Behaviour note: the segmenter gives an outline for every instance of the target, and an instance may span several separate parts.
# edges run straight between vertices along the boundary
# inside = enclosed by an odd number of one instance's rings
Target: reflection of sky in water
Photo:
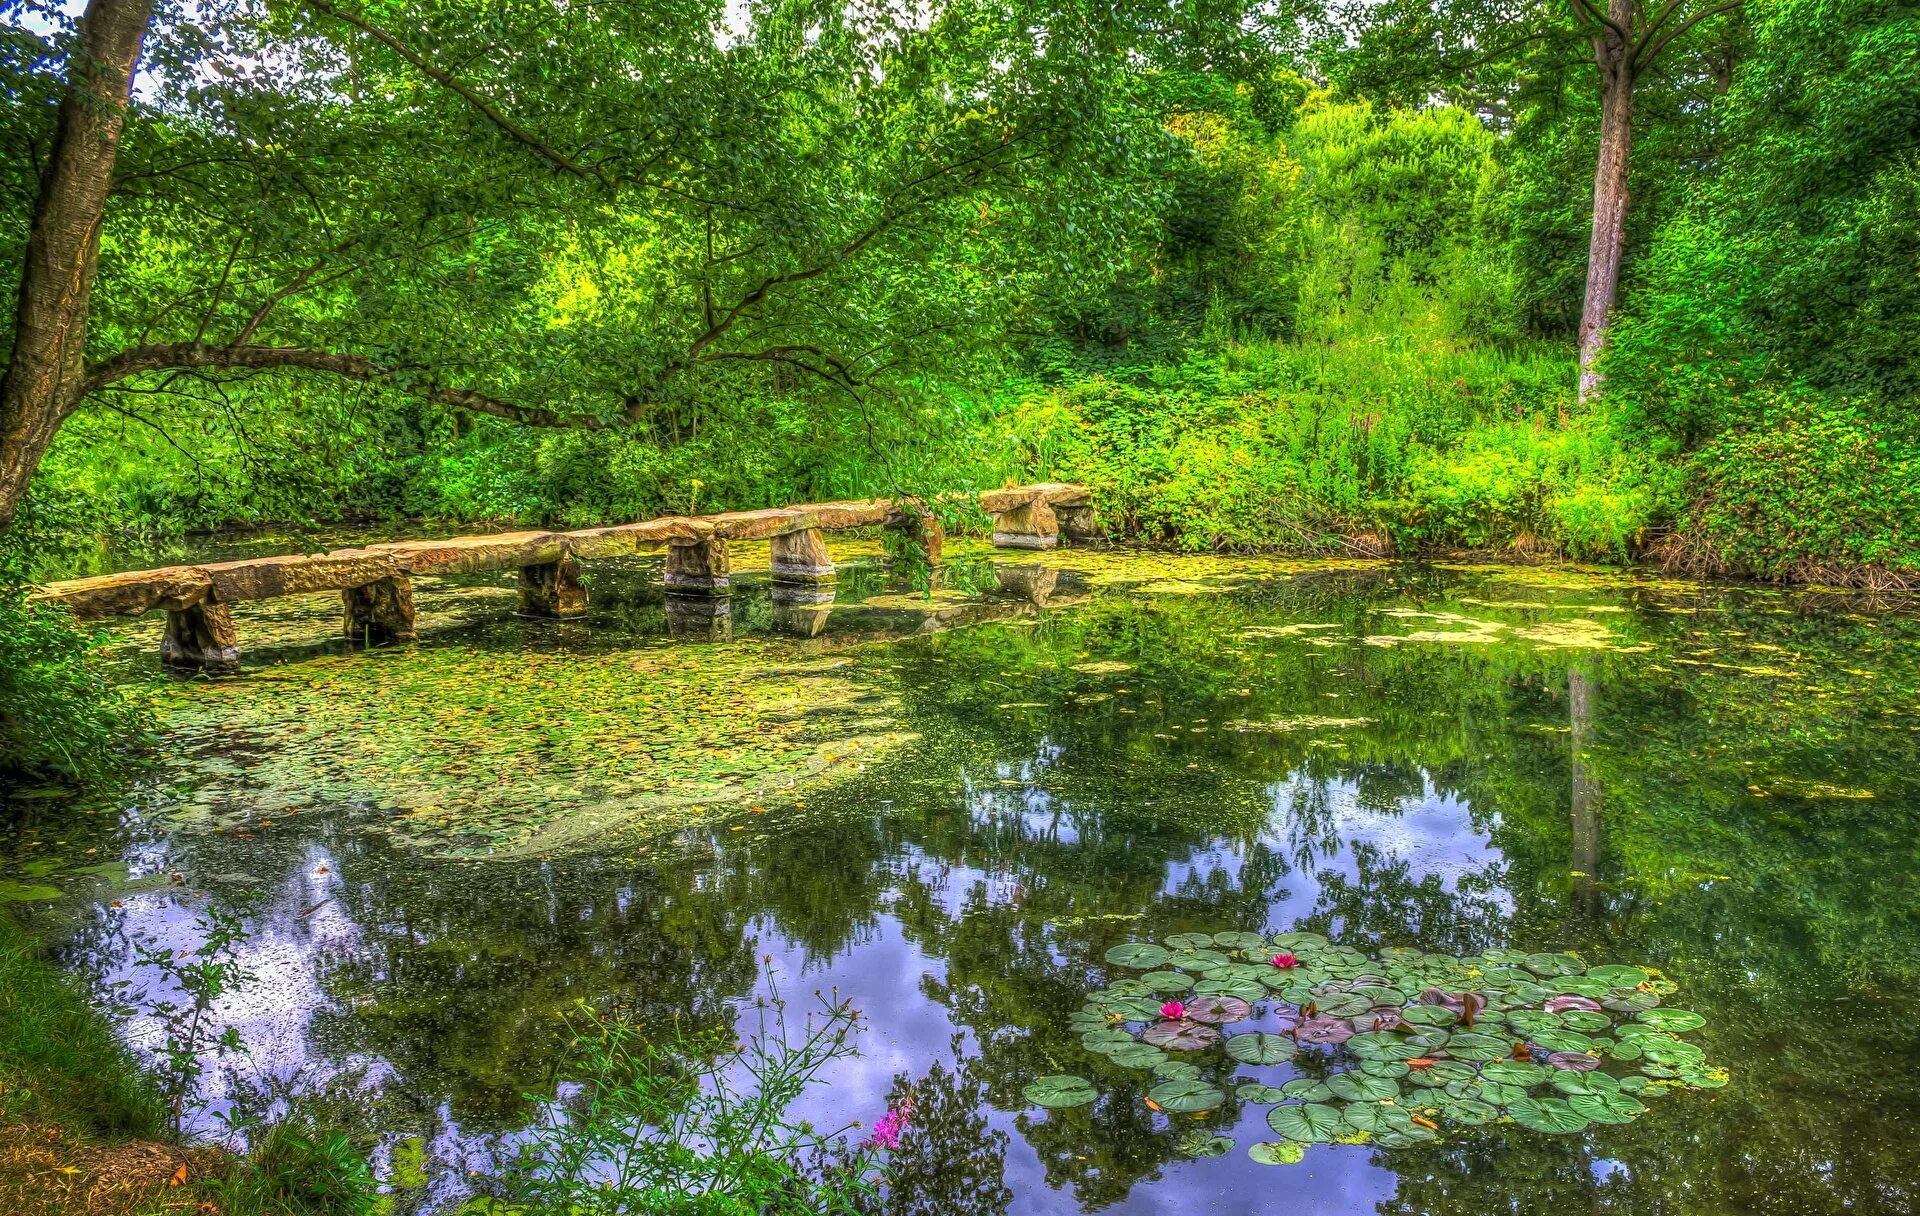
[[[484,1137],[453,1125],[455,1108],[477,1128],[502,1091],[538,1087],[547,1049],[532,1033],[573,996],[645,995],[670,1012],[724,1005],[750,1033],[754,1000],[776,988],[802,1016],[821,992],[850,999],[862,1013],[861,1055],[837,1062],[793,1112],[828,1128],[879,1117],[895,1079],[965,1060],[1006,1106],[1056,1049],[1060,1071],[1091,1071],[1058,1025],[1081,997],[1083,948],[1180,927],[1311,926],[1370,943],[1572,946],[1688,970],[1689,982],[1723,966],[1745,999],[1797,965],[1801,928],[1748,918],[1721,957],[1697,958],[1731,905],[1765,887],[1731,866],[1684,884],[1698,903],[1676,914],[1661,847],[1713,783],[1744,791],[1757,750],[1721,777],[1679,693],[1616,668],[1606,695],[1619,707],[1653,689],[1670,700],[1629,710],[1685,746],[1689,770],[1610,806],[1608,878],[1592,923],[1567,931],[1568,743],[1563,654],[1516,674],[1482,672],[1474,655],[1260,650],[1267,677],[1299,676],[1269,697],[1250,659],[1217,689],[1209,679],[1241,650],[1201,649],[1149,681],[1141,653],[1129,717],[1087,703],[1061,712],[1056,679],[1084,656],[1033,629],[975,631],[976,650],[891,647],[883,660],[923,680],[927,736],[904,776],[818,798],[831,812],[823,823],[771,814],[743,834],[693,829],[675,850],[476,865],[428,860],[351,816],[316,813],[253,839],[189,832],[124,850],[137,878],[183,871],[184,884],[124,894],[124,924],[175,949],[193,948],[194,892],[252,883],[263,899],[241,961],[261,978],[215,1011],[252,1045],[244,1069],[279,1077],[365,1071],[419,1097],[437,1156],[463,1170],[488,1167]],[[1155,1164],[1166,1143],[1135,1131],[1114,1169],[1144,1172],[1106,1212],[1370,1212],[1420,1195],[1423,1165],[1387,1170],[1367,1148],[1318,1146],[1292,1168],[1256,1167],[1244,1149],[1271,1136],[1263,1107],[1244,1106],[1224,1158]],[[1062,1156],[1105,1147],[1090,1132],[1060,1137],[1054,1115],[982,1105],[986,1131],[1003,1134],[1011,1216],[1080,1212],[1082,1201],[1061,1178]],[[1652,1188],[1665,1169],[1625,1132],[1570,1165],[1567,1142],[1505,1141],[1469,1174],[1514,1182],[1495,1210],[1532,1211],[1524,1158],[1619,1193]],[[1774,831],[1799,890],[1813,872],[1800,863],[1873,868],[1886,851],[1857,837],[1790,838],[1762,819],[1738,819],[1741,837]],[[1230,718],[1293,715],[1303,703],[1381,726],[1262,740],[1221,729]],[[1754,1033],[1748,1036],[1782,1058],[1812,1041],[1804,1026]],[[124,943],[106,941],[107,980],[130,978]],[[1874,1068],[1906,1077],[1883,1032]],[[954,675],[977,684],[1013,680],[968,702]],[[206,1082],[217,1113],[228,1093],[216,1069]],[[1209,626],[1224,637],[1252,619],[1244,612]],[[1862,1181],[1892,1186],[1889,1169],[1855,1168]],[[1278,619],[1325,619],[1320,608],[1294,606]],[[1352,681],[1341,664],[1364,666],[1380,685]],[[1814,1112],[1833,1123],[1848,1115],[1829,1100]],[[1872,785],[1869,775],[1820,774],[1838,783]],[[1005,985],[946,994],[946,984]],[[1647,1120],[1649,1137],[1682,1126]]]
[[[834,1062],[792,1113],[825,1128],[872,1121],[884,1112],[896,1076],[921,1077],[935,1064],[953,1067],[955,1041],[964,1057],[979,1050],[970,1030],[955,1027],[936,994],[947,978],[946,964],[914,943],[882,905],[850,948],[824,957],[786,934],[774,912],[754,917],[759,967],[753,993],[738,1002],[740,1033],[749,1034],[758,1021],[752,998],[779,994],[798,1016],[817,1008],[820,999],[852,999],[862,1018],[859,1056]],[[319,1061],[308,1042],[313,1014],[333,1000],[322,987],[327,959],[352,955],[361,933],[340,902],[356,861],[308,842],[286,876],[262,895],[255,931],[238,956],[257,981],[221,1000],[215,1015],[238,1029],[251,1050],[233,1066],[243,1073],[319,1080],[322,1068],[363,1071],[370,1081],[404,1081],[384,1061],[361,1057]],[[1361,877],[1352,845],[1374,844],[1388,860],[1405,862],[1416,880],[1433,874],[1449,885],[1489,864],[1490,842],[1471,822],[1465,802],[1432,792],[1402,800],[1392,815],[1360,807],[1351,782],[1319,782],[1315,802],[1334,809],[1333,833],[1303,844],[1289,819],[1298,776],[1274,784],[1272,817],[1257,842],[1311,863],[1292,866],[1272,893],[1268,929],[1284,929],[1313,907],[1325,876]],[[960,781],[959,802],[974,824],[1064,845],[1078,840],[1071,801],[1057,793],[1059,748],[1046,744],[1028,761],[1007,761]],[[1144,1214],[1191,1202],[1189,1171],[1206,1171],[1208,1188],[1221,1187],[1205,1210],[1224,1213],[1267,1211],[1272,1170],[1255,1165],[1238,1149],[1223,1159],[1171,1162],[1134,1185],[1126,1200],[1102,1210]],[[1365,1149],[1323,1146],[1285,1174],[1289,1199],[1314,1212],[1365,1212],[1394,1189],[1392,1172],[1369,1165]],[[996,908],[1023,896],[1018,873],[943,860],[901,841],[886,862],[894,875],[908,874],[950,919],[974,907]],[[1006,1176],[1020,1213],[1079,1211],[1074,1194],[1047,1185],[1045,1165],[1017,1124],[1031,1114],[988,1110],[987,1126],[1007,1134]],[[194,892],[177,889],[129,897],[126,916],[139,932],[177,951],[197,946]],[[1237,884],[1250,842],[1213,841],[1165,865],[1161,890],[1171,894],[1190,881],[1222,873]],[[597,900],[626,910],[641,894],[611,875],[603,893],[543,887],[540,913],[545,920],[588,919]],[[487,1165],[486,1148],[446,1124],[433,1143],[439,1157],[468,1169]],[[1262,1107],[1248,1105],[1233,1135],[1241,1147],[1270,1137]],[[228,1108],[227,1077],[211,1069],[203,1088],[212,1101],[203,1125]],[[691,878],[692,893],[711,886],[726,856],[722,853]],[[150,1047],[159,1031],[151,1021],[135,1020],[129,1036]],[[105,978],[150,982],[121,961]],[[160,857],[149,851],[142,861],[152,869]]]

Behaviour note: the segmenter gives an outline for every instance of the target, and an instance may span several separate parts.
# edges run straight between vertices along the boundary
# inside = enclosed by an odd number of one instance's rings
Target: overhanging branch
[[[177,343],[132,347],[91,366],[83,390],[88,396],[109,389],[122,380],[147,372],[195,370],[261,370],[294,369],[320,371],[360,382],[387,383],[421,399],[530,426],[596,429],[605,425],[594,416],[561,414],[547,409],[510,403],[470,390],[414,381],[407,371],[390,368],[359,355],[282,346],[221,346],[198,343]]]

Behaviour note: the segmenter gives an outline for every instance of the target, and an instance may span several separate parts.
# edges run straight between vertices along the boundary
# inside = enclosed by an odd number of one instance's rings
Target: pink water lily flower
[[[1282,953],[1272,956],[1271,965],[1282,970],[1297,968],[1300,963],[1295,956],[1289,953]]]
[[[1179,1000],[1171,1000],[1162,1005],[1160,1013],[1163,1018],[1169,1020],[1179,1020],[1184,1018],[1186,1014],[1186,1007]]]

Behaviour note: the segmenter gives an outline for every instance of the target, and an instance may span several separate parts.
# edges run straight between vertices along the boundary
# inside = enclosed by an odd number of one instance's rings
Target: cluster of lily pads
[[[1393,1149],[1435,1139],[1447,1128],[1506,1120],[1546,1134],[1576,1134],[1594,1125],[1627,1123],[1648,1109],[1644,1101],[1674,1088],[1718,1088],[1728,1077],[1680,1035],[1705,1024],[1700,1014],[1663,1004],[1677,987],[1658,972],[1630,965],[1589,966],[1575,955],[1498,949],[1465,958],[1394,946],[1370,955],[1310,932],[1232,932],[1174,934],[1163,943],[1129,942],[1106,951],[1106,963],[1134,974],[1115,980],[1069,1018],[1086,1048],[1119,1068],[1152,1073],[1145,1101],[1155,1110],[1200,1121],[1227,1102],[1227,1089],[1207,1076],[1225,1072],[1213,1049],[1247,1069],[1285,1069],[1290,1075],[1240,1076],[1230,1082],[1238,1100],[1271,1107],[1266,1121],[1280,1139],[1251,1146],[1250,1156],[1267,1165],[1297,1162],[1311,1143],[1370,1143]],[[1051,1110],[1090,1105],[1099,1092],[1084,1076],[1058,1075],[1039,1078],[1024,1088],[1027,1101]],[[1228,1152],[1233,1140],[1198,1127],[1183,1131],[1179,1146],[1191,1156]]]

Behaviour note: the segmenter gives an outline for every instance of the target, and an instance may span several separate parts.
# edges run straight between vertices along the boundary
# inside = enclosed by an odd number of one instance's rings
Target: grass
[[[0,1212],[10,1216],[158,1216],[166,1212],[208,1216],[363,1216],[373,1210],[373,1183],[366,1166],[365,1144],[311,1103],[296,1102],[257,1129],[245,1156],[217,1146],[184,1143],[167,1136],[168,1113],[161,1086],[115,1035],[110,1023],[4,912],[0,912]]]

